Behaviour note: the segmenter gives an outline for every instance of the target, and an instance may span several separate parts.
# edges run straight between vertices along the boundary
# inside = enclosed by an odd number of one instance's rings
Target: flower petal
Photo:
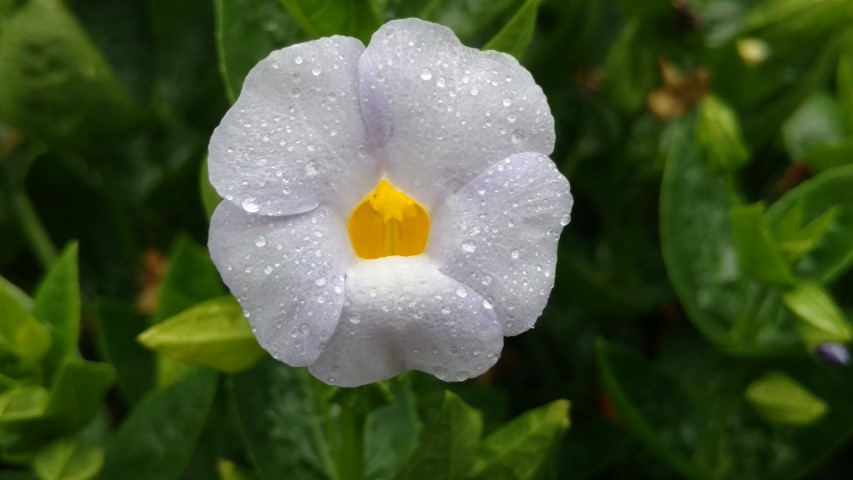
[[[516,335],[532,327],[545,305],[553,285],[557,254],[557,241],[563,226],[569,223],[572,204],[569,183],[548,157],[535,153],[521,153],[509,157],[492,166],[448,199],[433,215],[433,228],[427,250],[440,266],[442,272],[482,294],[494,307],[506,335]]]
[[[294,366],[304,366],[313,364],[337,325],[344,299],[343,288],[345,268],[353,256],[342,221],[333,210],[322,206],[312,211],[287,217],[267,217],[249,214],[228,202],[221,202],[211,220],[209,239],[210,254],[224,281],[243,307],[259,343],[277,359]]]
[[[273,52],[253,68],[246,78],[240,96],[213,133],[209,147],[209,179],[220,195],[249,212],[270,215],[294,214],[311,210],[324,201],[335,202],[349,210],[378,180],[377,161],[368,154],[368,136],[360,113],[358,83],[358,60],[365,47],[357,39],[337,36],[299,44]]]
[[[358,386],[388,378],[410,369],[429,372],[444,380],[463,380],[480,374],[497,362],[503,343],[503,336],[490,305],[481,296],[441,273],[425,256],[403,257],[395,256],[356,263],[347,272],[346,290],[347,302],[344,307],[339,326],[316,363],[310,367],[311,373],[327,383],[344,386]]]
[[[495,51],[482,51],[464,46],[447,27],[415,19],[390,21],[376,32],[360,60],[362,111],[374,140],[384,155],[384,166],[393,183],[429,207],[468,182],[492,164],[514,153],[532,151],[548,154],[552,151],[555,137],[553,120],[545,96],[530,74],[511,56]]]

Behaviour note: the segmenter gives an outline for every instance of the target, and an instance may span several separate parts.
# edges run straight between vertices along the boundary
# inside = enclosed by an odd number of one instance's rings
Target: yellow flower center
[[[429,235],[430,221],[426,210],[417,202],[401,191],[394,188],[389,181],[382,179],[374,191],[367,195],[363,201],[354,209],[349,220],[348,228],[352,245],[357,255],[364,259],[374,259],[389,256],[411,256],[421,254],[424,250]]]

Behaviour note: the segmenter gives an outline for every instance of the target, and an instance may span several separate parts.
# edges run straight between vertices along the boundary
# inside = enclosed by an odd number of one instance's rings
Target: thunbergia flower
[[[541,313],[554,283],[557,243],[562,227],[569,223],[572,200],[568,183],[549,158],[556,134],[546,98],[529,73],[510,55],[464,47],[447,27],[414,19],[387,22],[373,36],[367,48],[357,39],[335,36],[276,50],[254,67],[245,79],[241,94],[213,134],[209,148],[210,181],[224,198],[211,219],[209,245],[212,257],[226,284],[242,305],[260,344],[282,363],[306,367],[325,383],[355,387],[388,378],[407,370],[422,370],[445,380],[463,380],[480,374],[496,363],[505,338],[529,330]]]

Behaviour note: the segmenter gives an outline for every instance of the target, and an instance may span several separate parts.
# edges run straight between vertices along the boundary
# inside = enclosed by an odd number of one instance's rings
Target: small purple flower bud
[[[847,365],[850,361],[850,356],[848,350],[843,344],[837,343],[825,343],[817,346],[815,350],[815,354],[822,363],[834,365]]]

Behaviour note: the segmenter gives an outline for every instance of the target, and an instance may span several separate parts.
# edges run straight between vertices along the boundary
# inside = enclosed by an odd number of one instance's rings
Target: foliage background
[[[853,336],[845,314],[851,306],[853,235],[853,0],[211,0],[0,0],[0,459],[0,479],[420,478],[721,479],[841,478],[849,470],[853,424],[853,379],[848,367],[818,361],[814,351],[827,343],[846,344]],[[419,372],[358,390],[333,389],[296,370],[270,362],[257,346],[204,250],[209,210],[218,200],[206,182],[203,164],[208,139],[252,65],[274,48],[335,33],[367,38],[383,20],[415,16],[447,24],[469,45],[503,50],[518,56],[545,90],[557,124],[557,146],[552,158],[572,183],[576,209],[559,245],[558,273],[549,306],[533,331],[508,340],[499,365],[475,381],[447,385]]]

